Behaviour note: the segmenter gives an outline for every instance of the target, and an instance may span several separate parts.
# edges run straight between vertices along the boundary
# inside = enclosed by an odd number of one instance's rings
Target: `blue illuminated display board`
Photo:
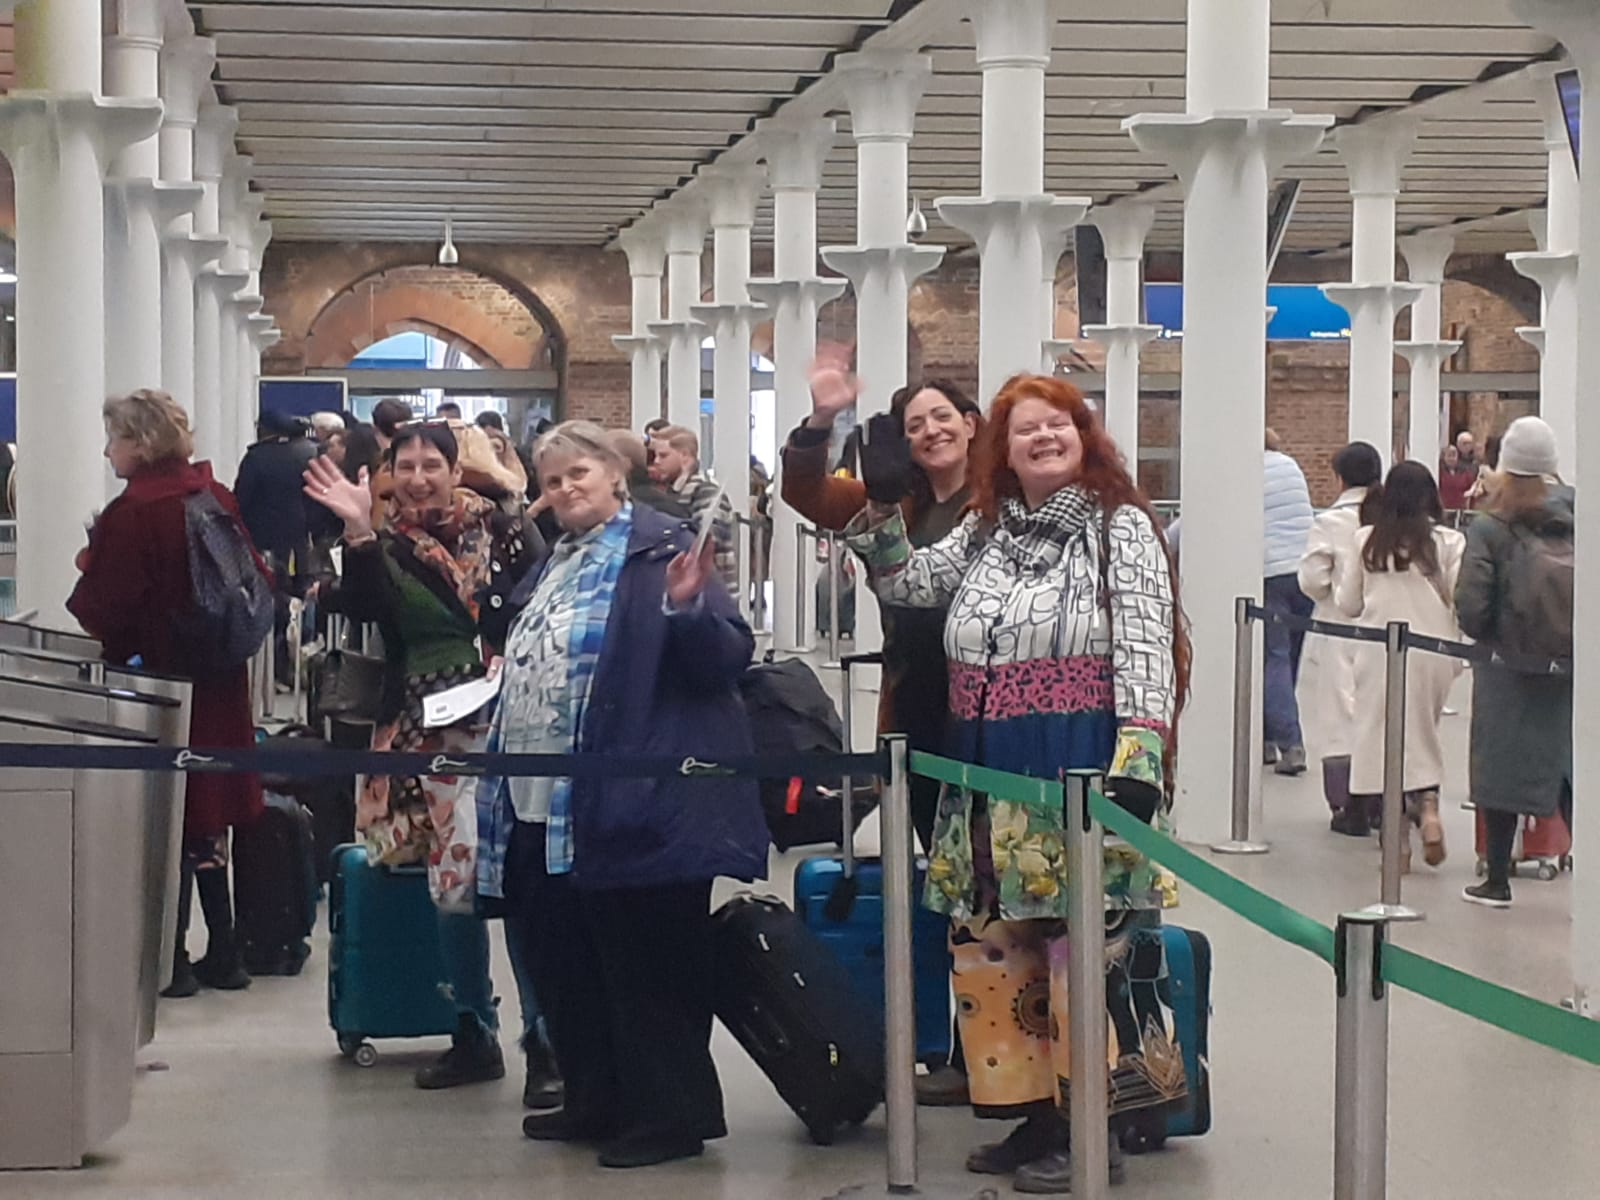
[[[259,397],[259,409],[261,413],[272,412],[306,418],[320,412],[340,413],[347,408],[347,381],[342,378],[293,377],[267,377],[260,380]]]
[[[1345,309],[1327,298],[1316,284],[1281,284],[1268,286],[1266,304],[1277,309],[1266,331],[1267,340],[1284,341],[1324,341],[1347,340],[1349,336],[1349,317]],[[1183,328],[1183,285],[1176,283],[1149,283],[1145,289],[1146,322],[1161,326],[1161,338],[1181,337]]]

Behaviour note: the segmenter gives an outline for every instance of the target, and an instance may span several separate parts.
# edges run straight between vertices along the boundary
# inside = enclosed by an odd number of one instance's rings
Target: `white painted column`
[[[756,163],[709,167],[700,173],[709,208],[714,242],[714,303],[693,305],[691,315],[706,324],[715,338],[713,369],[714,430],[713,474],[725,485],[736,512],[746,513],[751,449],[750,349],[753,327],[767,309],[751,302],[749,292],[752,226],[766,171]],[[748,596],[741,601],[748,608]]]
[[[661,297],[666,248],[653,222],[646,218],[620,233],[618,241],[628,260],[632,291],[631,334],[614,336],[613,344],[629,353],[631,362],[631,427],[640,433],[647,423],[662,416],[662,348],[660,340],[650,332],[651,324],[661,321]]]
[[[701,261],[707,229],[703,198],[688,193],[685,189],[659,208],[667,257],[667,320],[649,323],[649,330],[667,344],[667,416],[673,423],[699,433],[702,384],[701,346],[706,326],[691,311],[701,301]]]
[[[106,186],[106,393],[125,394],[141,389],[161,386],[161,232],[155,182],[160,173],[158,137],[153,135],[121,151],[112,161]],[[107,29],[104,41],[104,94],[158,103],[160,53],[163,42],[163,16],[159,0],[116,0],[105,8],[115,27]],[[122,486],[113,480],[113,495]]]
[[[1101,231],[1107,262],[1107,324],[1083,327],[1083,334],[1106,347],[1104,423],[1125,457],[1130,472],[1137,482],[1140,430],[1140,361],[1143,346],[1159,334],[1160,327],[1139,323],[1144,245],[1157,213],[1153,204],[1134,202],[1096,210],[1091,220]]]
[[[987,402],[1013,374],[1036,371],[1041,344],[1051,335],[1035,300],[1034,283],[1040,276],[1045,237],[1076,225],[1092,203],[1089,197],[1055,197],[1044,192],[1045,73],[1050,61],[1054,18],[1051,0],[973,0],[964,7],[976,37],[976,58],[983,77],[981,196],[976,198],[945,197],[935,201],[939,214],[949,224],[973,237],[981,259],[979,381],[980,400]]]
[[[774,196],[774,278],[750,282],[750,294],[774,311],[775,427],[780,446],[810,412],[809,367],[816,353],[818,312],[823,305],[843,294],[845,281],[818,277],[816,204],[823,168],[837,136],[833,119],[803,121],[778,119],[759,121],[756,128]],[[815,623],[809,619],[816,573],[813,555],[806,554],[802,568],[799,516],[784,502],[772,505],[774,527],[770,571],[773,582],[773,646],[786,653],[807,650]],[[780,489],[783,466],[780,459],[778,468]]]
[[[1220,843],[1230,832],[1234,601],[1238,596],[1261,596],[1263,555],[1262,454],[1265,408],[1266,195],[1274,164],[1313,152],[1331,119],[1268,109],[1269,0],[1189,0],[1186,111],[1181,114],[1140,114],[1124,122],[1136,144],[1173,164],[1185,188],[1184,317],[1180,491],[1183,508],[1182,589],[1195,647],[1191,697],[1182,722],[1183,761],[1178,773],[1176,819],[1186,840]],[[1221,462],[1240,466],[1219,477]]]
[[[222,180],[225,157],[230,153],[238,115],[230,108],[203,99],[195,139],[195,177],[205,190],[195,218],[196,234],[223,238],[222,261],[202,268],[198,273],[195,327],[195,401],[193,413],[197,460],[210,461],[218,478],[231,478],[233,466],[224,461],[230,446],[223,413],[224,364],[223,305],[244,284],[244,273],[227,265],[228,239],[221,226]]]
[[[1415,143],[1418,127],[1412,122],[1383,117],[1370,123],[1343,127],[1332,136],[1350,176],[1353,214],[1351,283],[1322,285],[1325,294],[1346,309],[1350,317],[1348,430],[1351,441],[1365,441],[1377,448],[1386,465],[1391,461],[1393,448],[1395,321],[1397,314],[1421,294],[1419,285],[1394,281],[1395,219],[1400,173]]]
[[[1566,481],[1575,484],[1580,463],[1575,451],[1578,398],[1578,312],[1579,181],[1563,114],[1552,77],[1556,68],[1543,65],[1532,74],[1531,84],[1543,117],[1548,179],[1543,239],[1537,252],[1506,255],[1517,271],[1541,285],[1542,317],[1540,326],[1518,331],[1541,352],[1540,415],[1554,430]]]
[[[195,213],[204,198],[204,186],[195,182],[194,165],[199,102],[215,62],[215,42],[190,36],[166,42],[160,56],[162,98],[165,108],[159,139],[160,175],[158,193],[164,201],[163,266],[161,301],[161,385],[195,421],[197,280],[198,271],[219,256],[224,242],[218,236],[196,234]]]
[[[1442,289],[1446,265],[1453,250],[1454,236],[1443,229],[1399,238],[1399,247],[1407,262],[1409,281],[1422,289],[1412,306],[1412,338],[1394,346],[1410,362],[1408,459],[1425,464],[1431,472],[1438,472],[1444,440],[1441,374],[1443,364],[1461,348],[1462,342],[1441,340],[1442,322]]]
[[[1574,60],[1583,83],[1583,124],[1588,134],[1583,140],[1578,211],[1577,350],[1579,379],[1600,379],[1600,137],[1594,134],[1600,127],[1600,0],[1513,0],[1513,7],[1527,21],[1561,40]],[[1588,1016],[1600,1016],[1600,830],[1593,821],[1576,820],[1574,832],[1574,877],[1571,895],[1572,929],[1572,966],[1577,1006]],[[1577,637],[1575,644],[1574,715],[1574,792],[1582,797],[1600,778],[1600,739],[1586,736],[1585,722],[1600,710],[1600,638]],[[1600,491],[1590,487],[1577,492],[1576,565],[1574,626],[1580,630],[1593,630],[1600,619]],[[1574,462],[1600,454],[1600,414],[1591,403],[1576,410]],[[1564,473],[1573,465],[1562,460]]]
[[[261,314],[263,299],[260,286],[261,266],[273,232],[272,223],[260,217],[262,202],[259,196],[251,196],[246,203],[247,218],[243,231],[249,245],[248,282],[235,299],[240,307],[240,357],[236,365],[238,372],[235,442],[241,461],[244,453],[255,440],[259,409],[259,335],[274,328],[274,319]]]
[[[856,410],[860,423],[888,410],[894,392],[907,384],[908,287],[918,278],[939,266],[945,252],[942,247],[916,246],[907,242],[908,184],[908,146],[913,135],[916,109],[932,69],[931,59],[921,54],[884,50],[845,54],[838,59],[834,73],[843,83],[852,118],[852,133],[857,145],[857,244],[852,247],[825,247],[821,252],[825,264],[851,280],[857,299],[856,361],[863,388]],[[881,622],[874,594],[865,585],[855,588],[855,645],[858,653],[881,649]]]
[[[17,235],[18,520],[17,607],[37,609],[47,624],[72,624],[63,606],[78,578],[73,556],[84,543],[84,522],[105,502],[102,407],[105,390],[105,171],[115,154],[154,133],[160,118],[160,104],[141,99],[102,99],[102,13],[100,0],[28,0],[14,14],[16,87],[0,100],[0,145],[14,170]]]

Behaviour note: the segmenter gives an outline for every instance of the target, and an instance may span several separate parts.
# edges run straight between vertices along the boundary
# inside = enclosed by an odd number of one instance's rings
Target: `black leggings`
[[[1482,808],[1486,832],[1486,845],[1485,852],[1487,880],[1493,884],[1508,885],[1520,815],[1519,813]],[[1564,785],[1559,802],[1559,811],[1570,832],[1573,820],[1573,802],[1571,788]]]

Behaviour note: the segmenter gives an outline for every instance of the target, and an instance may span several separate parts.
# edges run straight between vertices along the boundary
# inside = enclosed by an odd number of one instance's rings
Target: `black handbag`
[[[336,647],[328,652],[321,666],[317,688],[317,719],[333,717],[356,721],[376,721],[382,706],[387,669],[386,659]]]

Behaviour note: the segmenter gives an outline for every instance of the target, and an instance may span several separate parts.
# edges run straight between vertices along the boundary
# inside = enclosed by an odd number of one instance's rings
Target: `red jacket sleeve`
[[[88,634],[103,642],[108,658],[121,662],[144,649],[136,644],[146,608],[152,602],[154,589],[148,566],[151,557],[145,544],[146,526],[132,506],[115,502],[106,509],[92,531],[84,572],[66,605]]]

